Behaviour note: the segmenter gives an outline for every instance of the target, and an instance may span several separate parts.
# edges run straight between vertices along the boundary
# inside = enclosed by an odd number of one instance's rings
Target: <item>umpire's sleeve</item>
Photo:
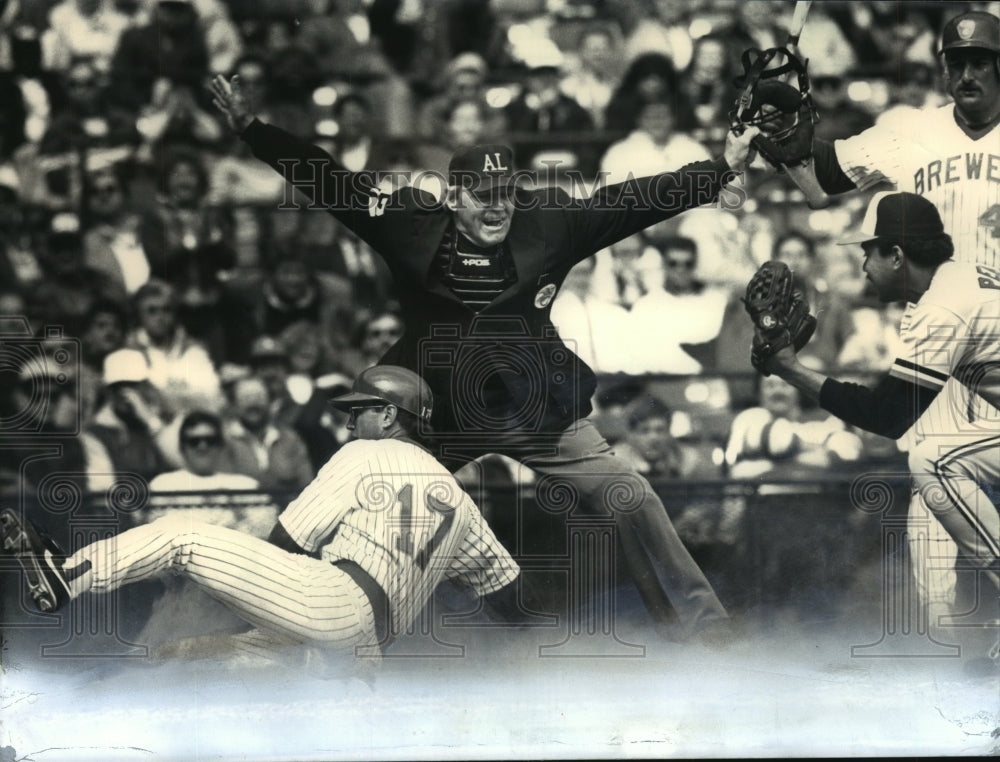
[[[312,208],[330,212],[349,228],[367,242],[372,243],[382,222],[382,209],[387,201],[379,194],[377,174],[373,171],[351,172],[338,163],[331,155],[319,147],[302,140],[282,129],[255,119],[241,134],[240,138],[247,143],[255,157],[267,163],[284,177],[294,189],[308,198]],[[300,208],[300,203],[290,190],[281,204],[283,208]]]
[[[673,217],[687,210],[716,202],[725,185],[739,175],[722,158],[689,164],[676,171],[638,178],[600,188],[587,200],[571,200],[566,209],[569,216],[573,250],[578,260],[663,220]]]

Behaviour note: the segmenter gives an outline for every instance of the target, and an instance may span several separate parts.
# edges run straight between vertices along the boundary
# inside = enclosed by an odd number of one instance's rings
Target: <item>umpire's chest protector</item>
[[[593,252],[574,253],[562,209],[544,207],[535,194],[521,192],[506,243],[516,271],[516,282],[476,314],[442,282],[432,276],[435,260],[454,220],[447,207],[425,208],[423,204],[404,204],[392,226],[397,234],[387,247],[383,241],[383,256],[392,272],[404,314],[406,333],[382,360],[413,368],[427,380],[436,396],[436,427],[559,430],[590,411],[590,400],[597,382],[591,369],[564,345],[550,319],[551,306],[570,267]]]

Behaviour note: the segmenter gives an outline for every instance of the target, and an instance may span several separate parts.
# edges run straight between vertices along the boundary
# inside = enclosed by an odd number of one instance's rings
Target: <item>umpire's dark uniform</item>
[[[408,186],[387,196],[375,189],[371,173],[349,173],[322,150],[255,119],[241,135],[252,151],[362,238],[382,256],[393,274],[407,332],[381,361],[412,368],[425,378],[435,394],[433,423],[442,459],[454,466],[488,452],[508,455],[532,467],[555,496],[576,493],[592,511],[614,510],[617,530],[631,571],[650,613],[665,622],[671,604],[691,632],[727,616],[711,587],[679,539],[664,508],[646,480],[612,454],[609,445],[587,419],[596,382],[594,373],[561,342],[550,319],[551,301],[573,265],[613,243],[680,212],[715,200],[732,173],[723,160],[691,164],[681,170],[609,187],[584,202],[556,189],[518,190],[506,246],[509,273],[504,290],[476,312],[439,275],[439,262],[455,255],[454,212],[429,194]],[[650,335],[650,349],[655,352],[656,336]]]

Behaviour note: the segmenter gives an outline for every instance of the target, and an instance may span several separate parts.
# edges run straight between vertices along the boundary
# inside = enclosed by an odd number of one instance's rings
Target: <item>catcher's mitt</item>
[[[739,135],[748,126],[758,126],[762,132],[750,143],[764,159],[779,169],[785,166],[801,164],[811,156],[814,127],[819,118],[810,94],[806,63],[786,48],[771,48],[764,51],[749,49],[742,54],[744,74],[734,82],[741,91],[733,110],[729,115],[732,129]],[[777,78],[792,74],[796,75],[797,86]],[[778,57],[785,63],[773,68],[767,67]]]
[[[781,261],[769,261],[760,266],[749,282],[743,299],[746,311],[753,321],[756,329],[751,350],[751,362],[754,368],[764,375],[770,375],[765,366],[768,359],[783,348],[792,345],[797,353],[810,339],[816,327],[816,318],[809,313],[809,306],[805,296],[799,289],[794,288],[792,271]]]

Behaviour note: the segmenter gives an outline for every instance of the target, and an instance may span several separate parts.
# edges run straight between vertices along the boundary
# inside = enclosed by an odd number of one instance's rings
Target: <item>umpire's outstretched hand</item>
[[[740,135],[731,130],[727,135],[724,151],[724,158],[731,169],[742,172],[752,158],[751,153],[752,149],[751,142],[753,138],[760,134],[760,129],[755,126],[747,127]]]
[[[237,134],[241,134],[255,117],[248,105],[247,99],[243,93],[239,77],[235,75],[228,81],[221,75],[215,75],[210,84],[214,105],[224,114],[231,129]]]

